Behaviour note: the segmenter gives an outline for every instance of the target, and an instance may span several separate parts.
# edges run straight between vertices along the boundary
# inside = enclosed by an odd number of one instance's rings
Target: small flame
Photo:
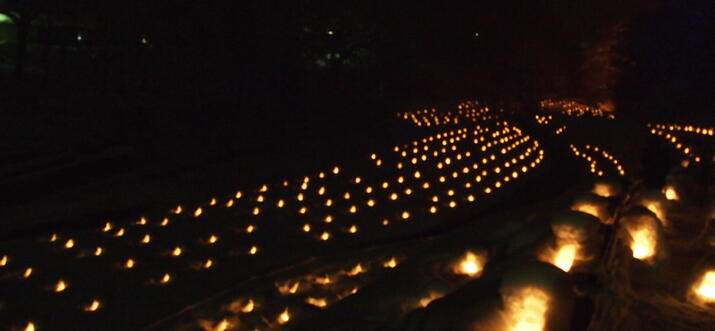
[[[676,201],[680,200],[679,199],[679,196],[676,190],[671,186],[669,186],[664,189],[664,193],[667,200]]]
[[[0,266],[4,266],[3,267],[7,265],[8,259],[7,255],[3,255],[3,256],[0,260]]]
[[[427,296],[420,299],[419,302],[420,307],[424,308],[428,306],[431,302],[444,296],[442,293],[433,292],[429,292]]]
[[[324,298],[319,298],[307,297],[305,301],[307,303],[314,306],[321,308],[323,308],[327,306],[327,300]]]
[[[290,316],[287,308],[279,315],[278,319],[278,323],[280,324],[284,324],[286,323],[290,320]]]
[[[462,274],[467,275],[471,277],[478,275],[482,271],[482,267],[483,262],[477,255],[470,251],[467,251],[463,259],[459,262],[454,271],[458,274]]]
[[[410,215],[411,214],[407,211],[403,211],[401,215],[402,219],[406,219],[405,220],[409,219]]]
[[[249,251],[250,256],[251,255],[255,255],[258,251],[258,247],[256,246],[252,246]]]
[[[569,272],[575,260],[578,248],[578,244],[564,244],[559,247],[555,253],[551,262],[554,265],[566,272]]]
[[[147,223],[147,221],[145,217],[141,217],[139,221],[136,222],[137,225],[146,225]]]
[[[67,286],[67,285],[63,280],[59,280],[55,287],[55,292],[57,292],[58,293],[63,291],[66,290]]]
[[[35,326],[33,322],[28,322],[28,323],[25,328],[24,331],[34,331],[36,330]]]
[[[315,283],[318,284],[322,285],[326,285],[331,283],[331,280],[329,276],[327,275],[324,277],[316,277],[315,279]]]
[[[248,233],[252,233],[255,229],[256,227],[253,225],[248,225],[246,229],[247,234]]]
[[[112,228],[112,224],[110,222],[106,222],[105,225],[102,230],[103,232],[107,232],[111,230]]]
[[[96,300],[93,300],[92,303],[84,308],[85,311],[92,312],[97,311],[100,307],[100,302]]]
[[[509,331],[542,331],[546,323],[546,313],[548,309],[549,297],[543,290],[531,287],[522,289],[517,295],[505,298]]]
[[[210,259],[208,259],[204,262],[203,267],[206,269],[211,268],[213,264],[213,261]]]
[[[654,231],[648,227],[642,227],[635,230],[630,233],[632,240],[630,246],[632,250],[634,258],[641,260],[646,260],[650,258],[655,255],[656,240]]]
[[[349,233],[353,234],[357,232],[358,230],[356,225],[352,225],[349,229]]]
[[[242,307],[241,308],[241,312],[245,313],[249,313],[253,311],[255,306],[255,305],[252,299],[249,299],[247,303]]]
[[[174,256],[180,256],[182,253],[182,249],[178,246],[173,249],[172,254]]]
[[[324,241],[327,241],[330,237],[330,233],[326,232],[323,232],[321,235],[320,239]]]
[[[73,247],[74,247],[74,243],[73,239],[69,239],[65,244],[65,248],[69,249]]]
[[[146,235],[142,238],[141,243],[144,244],[148,244],[151,240],[151,236],[148,234],[144,234]]]
[[[125,263],[125,267],[126,269],[130,269],[133,268],[135,263],[133,259],[129,258]]]
[[[366,271],[362,268],[361,264],[357,264],[354,268],[347,272],[345,273],[349,276],[354,276],[364,272]]]
[[[208,240],[209,245],[210,244],[213,244],[217,242],[218,238],[216,235],[211,235]]]
[[[597,195],[602,197],[609,198],[615,196],[615,192],[611,186],[605,183],[595,183],[592,192],[593,193]]]
[[[169,222],[169,218],[164,218],[160,224],[162,226],[167,226]]]
[[[160,283],[164,284],[168,283],[171,279],[171,275],[169,273],[165,273],[160,281]]]
[[[96,247],[94,254],[95,256],[99,256],[102,255],[103,251],[103,248],[98,246],[99,247]]]
[[[203,212],[202,208],[200,207],[199,207],[195,210],[194,215],[194,217],[199,217]]]
[[[174,210],[170,211],[175,214],[180,214],[182,211],[182,207],[181,205],[177,205],[177,206]]]
[[[384,262],[383,265],[386,268],[395,268],[397,265],[397,261],[395,257],[393,257],[389,260]]]
[[[277,286],[278,291],[283,295],[293,294],[297,293],[300,283],[301,282],[297,281],[292,284],[288,283],[282,284]]]
[[[715,302],[715,271],[711,270],[706,272],[703,276],[699,284],[695,286],[694,290],[697,295],[703,300],[709,303]]]
[[[25,271],[23,275],[23,278],[29,278],[31,275],[33,271],[34,270],[30,267],[28,267]]]
[[[216,198],[215,197],[211,197],[213,198],[211,199],[209,205],[211,206],[215,206],[217,202]]]
[[[116,237],[122,237],[125,233],[125,232],[124,228],[120,228],[114,235]]]
[[[309,224],[304,224],[302,228],[303,231],[306,232],[310,232],[311,230],[311,228]]]
[[[57,238],[57,234],[52,234],[51,239],[50,237],[50,242],[54,242],[56,241],[58,237]]]

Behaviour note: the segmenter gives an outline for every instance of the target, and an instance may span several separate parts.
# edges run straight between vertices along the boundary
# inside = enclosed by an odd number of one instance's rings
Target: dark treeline
[[[637,81],[633,65],[640,69],[660,62],[641,44],[654,48],[648,19],[672,26],[674,14],[661,10],[647,11],[661,6],[659,1],[643,0],[617,1],[456,1],[369,1],[349,2],[305,0],[299,1],[252,0],[244,1],[100,1],[0,0],[0,11],[14,19],[17,37],[0,45],[0,54],[12,66],[3,66],[2,83],[9,87],[0,94],[5,129],[36,137],[46,135],[55,144],[70,136],[86,145],[89,141],[100,146],[122,143],[144,147],[152,155],[161,145],[146,147],[152,139],[170,136],[188,140],[210,149],[229,139],[235,147],[270,130],[278,142],[318,129],[339,133],[372,125],[370,121],[401,110],[474,96],[495,104],[530,104],[542,97],[576,96],[593,103],[613,99],[617,80]],[[653,18],[642,13],[660,13],[666,17]],[[620,85],[626,91],[636,83]],[[620,95],[616,100],[631,108]],[[680,31],[673,31],[670,38],[678,38]]]

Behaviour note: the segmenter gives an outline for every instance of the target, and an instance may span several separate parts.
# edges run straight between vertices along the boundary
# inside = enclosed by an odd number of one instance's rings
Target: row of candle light
[[[597,107],[593,107],[582,104],[572,100],[557,100],[547,99],[539,102],[539,107],[542,109],[556,109],[564,115],[576,117],[580,117],[588,115],[594,117],[604,117],[608,119],[615,119],[615,115],[607,112]]]
[[[587,151],[592,151],[597,153],[597,155],[600,155],[605,159],[611,162],[613,165],[615,173],[619,174],[621,176],[625,176],[625,171],[623,167],[614,156],[609,153],[605,150],[596,146],[585,145],[583,150],[581,150],[574,145],[570,144],[570,148],[575,156],[580,157],[586,160],[589,164],[589,168],[590,172],[595,174],[599,176],[599,177],[604,175],[603,169],[598,170],[598,163],[595,157],[591,156]]]

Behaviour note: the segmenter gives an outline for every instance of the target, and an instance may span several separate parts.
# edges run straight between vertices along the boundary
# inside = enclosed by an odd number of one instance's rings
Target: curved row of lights
[[[582,150],[578,148],[574,145],[570,144],[570,148],[574,155],[582,158],[589,163],[589,171],[599,177],[605,174],[603,168],[599,169],[598,166],[598,162],[594,156],[590,152],[594,153],[613,165],[614,169],[614,172],[621,176],[625,176],[625,171],[623,167],[615,157],[604,149],[597,146],[585,145]]]
[[[178,204],[165,216],[152,219],[144,216],[129,224],[118,224],[107,221],[98,229],[99,237],[81,239],[68,237],[55,233],[45,240],[53,252],[77,252],[76,258],[100,257],[107,256],[107,247],[100,242],[109,241],[121,247],[152,247],[157,238],[174,224],[199,228],[201,220],[214,210],[241,210],[248,221],[242,231],[249,236],[258,231],[261,225],[256,218],[270,211],[295,209],[294,215],[313,218],[315,222],[296,224],[291,228],[319,241],[334,239],[337,231],[353,237],[361,230],[357,223],[338,224],[341,217],[356,219],[360,210],[395,201],[402,197],[413,197],[421,205],[426,199],[433,205],[422,212],[426,215],[437,213],[437,201],[454,209],[459,201],[474,202],[479,194],[491,194],[540,164],[544,157],[544,152],[537,141],[523,134],[521,130],[502,121],[490,124],[483,123],[470,129],[465,128],[432,135],[412,144],[412,154],[434,149],[432,157],[421,159],[424,165],[408,162],[417,168],[409,171],[397,165],[414,156],[407,154],[407,150],[396,147],[395,151],[404,159],[389,168],[401,170],[394,179],[369,180],[360,176],[346,178],[338,165],[313,177],[307,176],[293,183],[286,181],[274,187],[264,184],[252,191],[251,197],[243,191],[237,191],[222,199],[214,197],[207,202],[191,208]],[[196,251],[195,247],[177,244],[160,249],[160,256],[169,259],[183,259],[188,251]],[[120,260],[106,261],[122,270],[134,270],[138,267],[147,266],[142,256],[126,256]],[[219,231],[202,235],[195,241],[200,247],[220,245],[230,234]],[[176,277],[176,273],[167,270],[158,274],[146,284],[166,286]],[[89,296],[80,309],[87,312],[100,311],[107,304],[98,298]],[[217,260],[207,256],[203,260],[190,262],[194,270],[214,270]],[[22,266],[16,274],[19,278],[28,279],[43,271],[41,266]],[[52,292],[63,293],[76,286],[64,277],[52,283]],[[406,220],[421,212],[398,207],[397,218]],[[245,246],[242,255],[249,256],[258,254],[263,250],[258,244]],[[0,257],[0,267],[20,264],[7,254]],[[330,182],[339,187],[354,187],[358,190],[334,190],[329,187]],[[287,322],[291,316],[285,310],[278,319]],[[381,227],[389,224],[389,217],[379,217]],[[391,259],[385,262],[385,267],[394,267],[398,261]],[[287,195],[270,197],[271,192],[281,190]],[[374,161],[380,160],[374,152],[369,157]],[[378,196],[379,188],[384,192],[383,199]],[[25,329],[34,329],[35,325],[31,322]],[[318,298],[314,298],[313,303],[323,302]],[[465,187],[457,194],[457,186]],[[467,268],[473,271],[472,260]],[[340,210],[327,211],[340,207]]]
[[[593,107],[582,104],[572,100],[557,100],[547,99],[539,102],[539,107],[544,110],[555,110],[566,116],[577,117],[587,116],[596,117],[603,117],[609,119],[615,119],[615,115],[607,112],[597,107]]]

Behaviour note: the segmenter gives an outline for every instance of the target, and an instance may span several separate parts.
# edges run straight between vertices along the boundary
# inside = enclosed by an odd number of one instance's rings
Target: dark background
[[[713,47],[715,34],[713,0],[638,0],[572,1],[536,0],[484,1],[282,1],[260,0],[232,1],[176,1],[0,0],[0,11],[14,20],[0,26],[0,127],[2,138],[0,144],[0,186],[33,194],[49,186],[45,178],[32,175],[34,171],[83,159],[100,160],[63,173],[59,185],[72,185],[73,178],[91,176],[95,168],[108,173],[152,165],[161,168],[163,173],[181,172],[206,164],[271,152],[298,153],[295,158],[320,158],[321,153],[335,157],[351,153],[356,141],[368,138],[378,141],[399,134],[387,129],[396,112],[472,98],[526,112],[534,108],[537,99],[567,97],[589,104],[613,105],[620,117],[641,121],[713,122]],[[28,176],[35,179],[35,188],[26,190]]]

